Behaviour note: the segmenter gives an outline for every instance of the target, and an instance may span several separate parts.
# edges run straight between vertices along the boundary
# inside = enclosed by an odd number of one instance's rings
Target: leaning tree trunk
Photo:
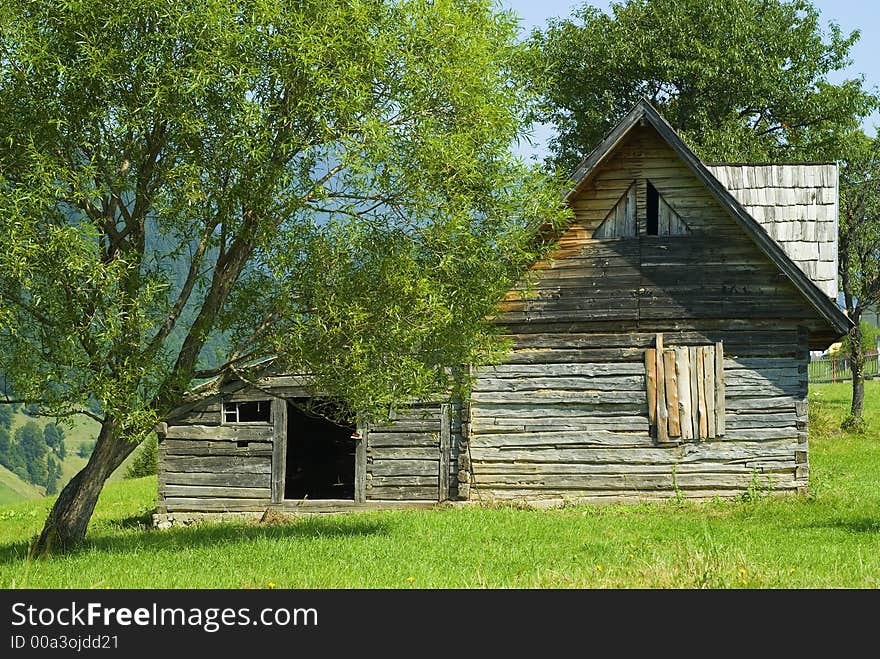
[[[137,444],[118,438],[115,421],[105,421],[102,425],[94,450],[85,467],[73,477],[60,493],[46,521],[42,532],[32,549],[32,555],[39,556],[70,549],[84,540],[88,524],[105,482],[112,473],[135,448]]]
[[[864,367],[865,357],[862,342],[861,328],[858,322],[850,331],[850,367],[852,378],[852,400],[850,417],[854,422],[861,420],[863,412],[864,396]]]

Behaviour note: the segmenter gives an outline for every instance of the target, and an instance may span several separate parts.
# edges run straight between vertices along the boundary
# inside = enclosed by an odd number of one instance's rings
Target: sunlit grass
[[[850,436],[835,429],[849,409],[847,385],[821,385],[811,393],[811,496],[764,497],[756,501],[671,502],[633,506],[575,507],[544,511],[503,508],[473,508],[350,514],[303,518],[280,524],[217,524],[158,531],[149,527],[149,514],[155,504],[155,478],[108,484],[91,525],[87,547],[72,555],[33,562],[25,560],[28,539],[38,532],[50,502],[42,500],[0,508],[0,587],[175,587],[316,588],[363,587],[421,588],[432,587],[678,587],[699,588],[880,587],[880,381],[867,384],[866,412],[870,433]]]

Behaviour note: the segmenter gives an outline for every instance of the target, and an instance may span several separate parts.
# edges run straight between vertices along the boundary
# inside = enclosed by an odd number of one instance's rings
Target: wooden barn
[[[160,524],[195,513],[338,510],[424,506],[447,500],[549,502],[732,496],[757,485],[775,491],[802,491],[808,486],[807,369],[810,349],[824,349],[847,331],[851,323],[836,305],[838,172],[835,164],[772,165],[701,162],[648,102],[641,102],[577,168],[567,198],[575,217],[548,258],[533,265],[530,275],[501,301],[496,318],[514,343],[503,364],[476,369],[469,399],[423,402],[403,411],[389,426],[362,428],[335,424],[311,411],[312,394],[299,377],[268,375],[256,387],[228,382],[217,396],[183,408],[161,427],[158,517]]]

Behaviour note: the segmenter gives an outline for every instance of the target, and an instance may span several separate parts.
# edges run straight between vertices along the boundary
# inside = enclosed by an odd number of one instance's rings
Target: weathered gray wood
[[[645,351],[645,363],[644,363],[646,383],[649,425],[656,428],[657,418],[657,375],[656,370],[657,358],[656,349],[649,349]]]
[[[646,411],[646,393],[643,388],[638,390],[628,391],[585,391],[563,390],[541,390],[526,392],[474,392],[470,395],[475,403],[528,403],[537,405],[544,401],[566,403],[590,403],[601,405],[619,403],[639,403],[643,405]],[[658,403],[660,398],[658,391]]]
[[[649,420],[644,416],[594,417],[550,417],[536,418],[523,416],[519,418],[515,417],[476,417],[472,424],[472,429],[481,434],[552,431],[571,431],[575,430],[594,431],[606,431],[649,432]]]
[[[638,364],[616,363],[574,363],[537,365],[507,364],[484,367],[475,370],[476,375],[480,378],[494,378],[553,377],[598,377],[609,376],[616,377],[630,375],[643,375],[644,371]]]
[[[715,374],[716,368],[715,361],[715,350],[714,346],[707,346],[702,349],[704,354],[704,363],[706,386],[706,407],[708,431],[708,438],[714,438],[717,436],[716,431],[716,412],[715,407],[717,396],[715,380]]]
[[[265,497],[269,490],[266,488],[256,488],[224,486],[194,486],[169,484],[164,487],[164,497],[215,498],[258,499]]]
[[[670,438],[681,438],[681,430],[679,412],[678,388],[674,350],[666,349],[663,354],[664,364],[664,374],[665,380],[664,387],[666,394],[666,404],[668,415],[668,431]]]
[[[166,497],[165,502],[168,512],[261,512],[267,509],[272,503],[269,497],[256,499],[206,498],[172,497]]]
[[[237,423],[219,426],[183,425],[169,425],[166,435],[166,439],[188,439],[197,440],[202,439],[214,441],[273,441],[273,425],[266,423]]]
[[[434,443],[434,446],[422,447],[379,447],[367,446],[367,454],[373,457],[374,461],[387,460],[409,459],[428,460],[438,460],[439,454],[439,443]]]
[[[166,484],[183,485],[245,487],[246,488],[264,488],[263,496],[269,496],[271,491],[271,478],[269,474],[238,473],[184,472],[176,472],[169,471],[163,472],[162,477]]]
[[[452,407],[449,403],[441,405],[441,421],[439,455],[439,477],[438,498],[440,502],[449,499],[449,482],[450,472],[451,450],[452,412]]]
[[[709,431],[706,404],[706,394],[705,365],[704,361],[705,353],[702,347],[696,347],[696,354],[697,395],[698,424],[698,436],[700,440],[706,440],[709,436]]]
[[[371,431],[369,445],[371,448],[378,447],[435,447],[439,446],[440,438],[440,428],[438,427],[435,432],[430,430],[423,432],[395,432]]]
[[[403,486],[413,486],[430,487],[435,488],[439,487],[439,476],[414,476],[410,475],[404,476],[374,476],[370,480],[371,488]]]
[[[690,367],[689,352],[687,347],[677,347],[675,350],[675,357],[676,375],[678,390],[678,395],[679,415],[682,439],[689,440],[694,438],[692,411],[691,407],[690,374]]]
[[[238,442],[224,441],[192,440],[164,440],[163,444],[166,455],[172,455],[183,456],[187,455],[194,456],[239,456],[243,457],[254,456],[271,457],[273,449],[273,442],[259,442],[247,441],[245,446],[239,446]]]
[[[574,391],[642,391],[645,386],[644,374],[634,376],[600,377],[538,377],[511,379],[493,379],[483,378],[474,383],[473,392],[505,392],[542,391],[550,389],[562,389]]]
[[[357,429],[357,434],[361,437],[357,441],[355,449],[355,475],[354,500],[358,502],[366,501],[367,456],[368,445],[371,440],[369,428],[362,423]]]
[[[271,413],[273,421],[273,451],[271,472],[272,476],[272,487],[271,496],[274,503],[284,500],[287,441],[287,401],[276,397],[271,404]]]
[[[536,432],[509,434],[499,433],[480,435],[472,439],[471,447],[487,447],[512,448],[534,446],[564,446],[571,445],[594,446],[619,446],[624,447],[649,446],[653,443],[648,433],[625,433],[605,431],[559,431],[555,432]]]
[[[374,487],[368,491],[368,499],[373,501],[380,500],[428,500],[436,502],[438,498],[438,487],[410,486],[394,486],[392,487]]]
[[[662,333],[656,334],[656,367],[657,389],[657,438],[659,442],[665,442],[669,440],[668,417],[668,410],[666,406],[665,379],[665,373],[663,337]]]
[[[439,472],[439,464],[436,455],[434,460],[382,460],[373,463],[371,471],[374,476],[402,476],[406,475],[419,476],[437,476]]]
[[[189,456],[183,457],[167,456],[162,466],[165,471],[192,472],[221,473],[260,473],[271,474],[271,459],[262,457],[239,457]]]

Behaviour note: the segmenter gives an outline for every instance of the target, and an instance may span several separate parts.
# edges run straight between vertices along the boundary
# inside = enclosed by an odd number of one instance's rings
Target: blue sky
[[[825,26],[830,22],[838,23],[845,34],[858,28],[862,36],[850,53],[854,63],[832,81],[864,75],[866,84],[870,88],[880,88],[880,3],[873,0],[813,0],[813,4],[819,9]],[[521,18],[522,27],[527,31],[543,26],[549,17],[568,17],[574,7],[580,6],[583,2],[564,0],[500,0],[502,5],[515,11]],[[549,128],[537,127],[533,135],[534,145],[530,147],[523,146],[519,149],[525,154],[542,158],[546,153],[545,143],[550,135]],[[865,129],[874,134],[876,125],[880,123],[880,115],[875,114],[865,122]],[[606,10],[611,2],[607,0],[593,0],[590,4]]]

